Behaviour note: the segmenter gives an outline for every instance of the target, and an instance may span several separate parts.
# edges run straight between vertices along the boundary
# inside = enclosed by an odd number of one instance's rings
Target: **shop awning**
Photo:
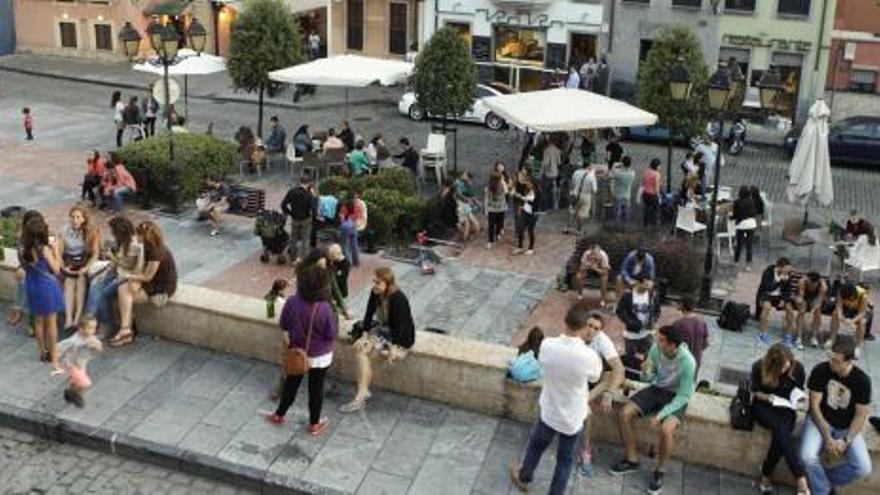
[[[192,0],[160,0],[143,9],[144,14],[149,15],[163,15],[174,16],[182,14],[184,10],[188,7]]]
[[[376,84],[387,86],[403,83],[413,70],[413,64],[395,60],[390,60],[350,55],[343,55],[333,57],[318,59],[314,61],[270,72],[269,77],[272,81],[291,84],[305,84],[321,86],[364,87]]]
[[[329,0],[287,0],[287,3],[294,13],[302,13],[321,8],[329,7]]]
[[[657,116],[627,103],[584,90],[562,88],[489,97],[482,100],[488,108],[514,126],[540,132],[555,132],[616,127],[643,126],[652,125],[657,122]]]

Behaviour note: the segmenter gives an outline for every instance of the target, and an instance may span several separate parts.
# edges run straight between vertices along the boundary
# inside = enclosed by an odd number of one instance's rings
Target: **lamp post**
[[[692,80],[682,57],[679,57],[671,69],[669,76],[669,88],[672,101],[676,103],[681,103],[689,98],[692,85]],[[673,143],[673,133],[674,127],[671,122],[667,122],[667,126],[668,137],[666,190],[667,194],[671,193],[671,186]]]
[[[169,76],[169,67],[177,62],[177,55],[181,37],[173,25],[162,25],[157,19],[153,19],[146,29],[149,44],[163,65],[163,73],[164,105],[166,128],[169,135],[169,153],[171,193],[172,204],[171,209],[176,213],[179,209],[179,170],[175,154],[175,146],[172,129],[173,125],[170,97]],[[130,22],[126,22],[119,34],[124,55],[130,59],[136,59],[139,55],[142,37]],[[192,49],[200,54],[204,48],[207,35],[206,31],[197,19],[192,19],[188,32],[183,34],[189,42]]]

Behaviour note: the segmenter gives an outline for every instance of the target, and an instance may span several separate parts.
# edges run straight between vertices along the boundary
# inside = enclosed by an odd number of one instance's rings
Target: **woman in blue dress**
[[[26,273],[24,283],[29,310],[34,319],[34,327],[39,356],[42,361],[51,362],[57,369],[57,314],[64,311],[63,294],[57,277],[61,268],[61,261],[56,239],[49,236],[48,226],[42,218],[32,218],[25,223],[22,233],[21,263]]]

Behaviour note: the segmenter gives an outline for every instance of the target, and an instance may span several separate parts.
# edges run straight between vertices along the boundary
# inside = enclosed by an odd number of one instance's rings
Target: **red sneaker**
[[[265,417],[266,421],[274,425],[281,425],[285,423],[285,418],[274,413],[270,413],[265,415]]]
[[[318,436],[325,432],[328,427],[330,423],[330,418],[322,417],[317,424],[313,424],[308,426],[309,433],[313,436]]]

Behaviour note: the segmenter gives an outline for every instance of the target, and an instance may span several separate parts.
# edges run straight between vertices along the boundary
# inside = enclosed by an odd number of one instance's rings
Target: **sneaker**
[[[764,332],[760,332],[755,335],[756,344],[760,345],[764,345],[768,346],[771,344],[771,340],[769,336],[765,333]]]
[[[65,393],[65,399],[72,403],[79,408],[84,408],[84,400],[81,394],[75,391],[67,389]],[[69,398],[67,395],[69,392]]]
[[[813,348],[819,348],[820,346],[818,339],[816,337],[812,337],[810,340],[810,346]]]
[[[319,436],[326,431],[329,426],[330,422],[329,418],[325,417],[322,417],[317,424],[312,424],[308,426],[308,432],[313,436]]]
[[[804,350],[805,348],[804,344],[802,340],[803,339],[798,338],[795,342],[795,347],[799,350]]]
[[[831,350],[833,344],[833,340],[832,338],[828,338],[825,342],[823,347],[827,350]]]
[[[530,249],[528,250],[526,250],[524,254],[527,255],[534,255],[534,250]]]
[[[592,478],[595,476],[595,472],[594,467],[592,463],[592,455],[590,451],[586,451],[581,454],[577,468],[579,473],[583,476],[588,478]]]
[[[517,465],[511,466],[510,474],[511,480],[516,487],[522,492],[525,493],[531,490],[531,484],[521,480],[521,466]]]
[[[656,495],[662,492],[662,489],[664,473],[660,471],[654,471],[650,482],[648,486],[647,492],[652,495]]]
[[[854,358],[855,360],[859,360],[860,358],[860,348],[856,346],[854,354]]]
[[[70,389],[65,389],[63,393],[64,400],[69,403],[73,403],[74,402],[73,395]]]
[[[876,339],[875,335],[873,333],[869,333],[865,335],[865,340],[868,341],[875,341]]]
[[[275,413],[269,413],[265,415],[266,421],[274,425],[281,425],[285,423],[285,418]]]
[[[212,238],[213,237],[217,237],[215,236],[219,235],[219,230],[215,229],[213,230],[212,230],[210,234]]]
[[[516,255],[521,254],[525,251],[521,248],[516,248],[512,250],[512,254]]]
[[[794,343],[791,335],[789,334],[784,334],[782,340],[783,345],[785,345],[788,349],[792,349],[794,347]]]
[[[752,271],[752,268],[750,264],[747,264],[745,267],[744,271],[747,272],[747,273]]]
[[[488,244],[487,242],[486,248],[489,250],[491,250],[493,246],[493,243],[489,242]]]
[[[639,463],[637,462],[633,463],[625,459],[623,459],[612,466],[609,470],[610,474],[619,476],[622,475],[637,471],[639,467]]]

